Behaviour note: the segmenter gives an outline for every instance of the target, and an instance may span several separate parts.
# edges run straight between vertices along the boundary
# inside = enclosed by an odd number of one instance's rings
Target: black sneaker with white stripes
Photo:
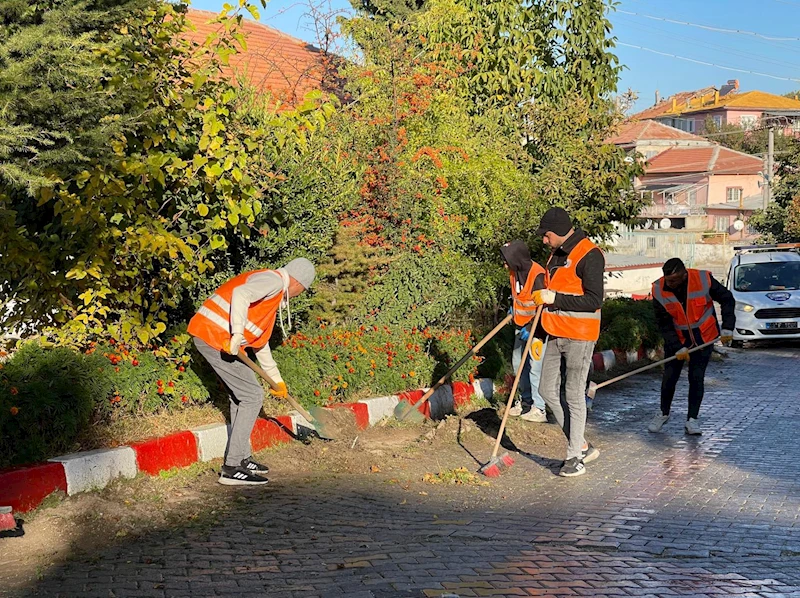
[[[241,467],[245,468],[249,471],[261,475],[265,475],[269,473],[269,467],[254,461],[250,458],[247,458],[241,461]]]
[[[574,457],[565,461],[558,474],[563,477],[572,477],[581,475],[585,473],[586,469],[583,462],[580,458]]]
[[[263,485],[268,483],[268,479],[249,470],[240,466],[231,466],[223,465],[218,482],[223,485]]]

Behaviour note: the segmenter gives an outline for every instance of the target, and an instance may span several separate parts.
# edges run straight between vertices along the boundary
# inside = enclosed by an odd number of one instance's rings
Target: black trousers
[[[713,345],[690,354],[688,375],[689,381],[688,414],[687,419],[697,419],[704,394],[704,381],[705,373],[713,351]],[[661,389],[661,410],[663,414],[669,415],[677,383],[680,378],[684,361],[675,360],[666,364],[665,363]],[[676,351],[672,351],[667,357],[674,355]]]

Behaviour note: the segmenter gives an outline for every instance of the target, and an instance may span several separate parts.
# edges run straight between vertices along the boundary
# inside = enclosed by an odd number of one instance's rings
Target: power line
[[[735,55],[747,59],[767,64],[793,69],[797,68],[797,62],[792,62],[777,60],[760,55],[721,45],[715,44],[689,37],[678,35],[661,28],[639,23],[634,20],[623,17],[619,18],[626,26],[646,32],[655,34],[664,37],[668,37],[671,41],[680,40],[698,46],[724,52],[730,55]],[[790,51],[800,52],[800,49],[796,48],[787,47]]]
[[[785,81],[800,82],[800,79],[796,78],[785,77],[738,68],[725,66],[686,57],[659,51],[649,48],[617,41],[617,45],[641,50],[664,56],[699,64],[713,67],[729,71],[744,73],[759,76]]]
[[[649,19],[698,28],[722,33],[733,34],[747,35],[773,41],[800,41],[799,37],[786,37],[770,36],[754,32],[743,30],[722,28],[705,25],[655,16],[629,11],[618,9],[619,13],[631,15]]]

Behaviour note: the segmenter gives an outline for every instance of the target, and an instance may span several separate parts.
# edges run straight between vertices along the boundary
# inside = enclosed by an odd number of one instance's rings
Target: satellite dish
[[[741,231],[743,230],[745,226],[744,222],[740,219],[736,219],[733,224],[733,228],[737,231]]]
[[[652,224],[653,226],[653,222],[651,219],[647,219],[644,223],[644,228],[647,229],[651,228]]]
[[[671,228],[671,220],[668,218],[663,218],[659,223],[660,228],[666,230]]]

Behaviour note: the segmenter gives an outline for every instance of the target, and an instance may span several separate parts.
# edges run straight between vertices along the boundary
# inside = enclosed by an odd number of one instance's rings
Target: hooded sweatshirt
[[[517,285],[517,292],[521,291],[527,281],[533,263],[528,246],[522,240],[515,240],[501,247],[501,255],[508,266],[510,271],[514,273]],[[540,274],[534,281],[533,286],[533,290],[540,290],[545,288],[545,278],[544,274]],[[541,338],[541,323],[536,333],[537,337]]]

